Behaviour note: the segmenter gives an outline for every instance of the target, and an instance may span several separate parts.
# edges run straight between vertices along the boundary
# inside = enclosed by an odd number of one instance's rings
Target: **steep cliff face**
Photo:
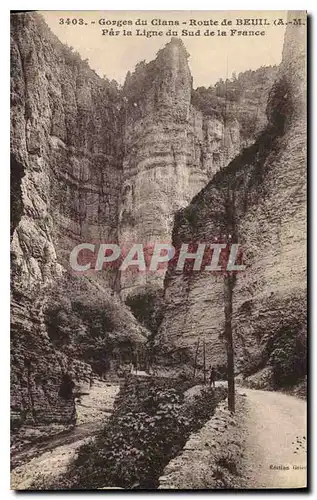
[[[56,349],[49,339],[43,315],[43,301],[48,300],[46,295],[23,296],[15,294],[12,303],[11,352],[11,428],[13,433],[19,430],[21,426],[43,426],[46,432],[49,426],[64,425],[71,425],[75,423],[76,419],[74,400],[66,394],[62,394],[63,380],[65,373],[71,374],[72,380],[77,386],[77,391],[82,387],[89,388],[91,366],[77,359],[69,358],[61,351]]]
[[[61,272],[60,264],[68,266],[69,253],[76,243],[118,241],[123,246],[136,242],[148,243],[169,242],[174,214],[178,209],[187,205],[212,176],[241,150],[238,121],[233,117],[225,122],[220,116],[206,116],[192,105],[192,79],[187,62],[188,55],[182,42],[174,39],[161,50],[155,60],[148,64],[140,63],[134,74],[128,76],[123,92],[119,92],[116,84],[98,77],[78,55],[62,44],[48,29],[41,17],[35,14],[12,16],[12,110],[11,114],[12,138],[12,243],[15,278],[25,285],[48,280]],[[163,276],[118,276],[117,271],[99,272],[97,278],[103,283],[121,289],[123,297],[148,282],[162,288]]]
[[[174,213],[179,209],[187,205],[193,197],[213,176],[222,167],[240,151],[239,123],[233,118],[225,125],[224,120],[215,116],[204,117],[203,113],[191,105],[192,79],[187,60],[189,56],[181,40],[173,39],[158,54],[156,59],[148,64],[139,63],[134,74],[128,75],[123,89],[125,104],[124,148],[123,177],[119,221],[119,240],[121,244],[129,246],[132,242],[141,242],[145,244],[170,243]],[[125,298],[129,295],[142,292],[144,285],[162,288],[164,274],[148,275],[144,273],[132,277],[122,274],[121,279],[121,295]]]
[[[36,14],[12,15],[12,50],[11,54],[12,96],[11,127],[13,176],[20,185],[14,188],[17,203],[23,206],[23,214],[14,208],[16,230],[13,236],[13,248],[16,266],[20,269],[22,282],[30,284],[46,280],[45,257],[40,263],[39,258],[46,246],[47,263],[56,259],[65,266],[68,262],[69,253],[76,242],[112,240],[117,238],[117,203],[120,181],[121,162],[120,157],[120,125],[118,117],[118,91],[108,82],[98,77],[80,57],[64,46],[49,31],[42,19]],[[19,176],[14,174],[19,169]]]
[[[247,146],[253,143],[258,134],[263,130],[267,122],[265,110],[269,90],[277,70],[276,66],[240,74],[237,80],[228,81],[221,86],[193,89],[191,76],[187,61],[189,56],[182,41],[175,38],[157,53],[157,58],[148,64],[140,61],[133,74],[128,73],[123,91],[124,109],[124,146],[123,173],[119,215],[119,240],[122,245],[129,247],[133,241],[152,246],[155,242],[170,243],[174,215],[176,211],[188,205],[191,200],[213,177]],[[144,294],[158,292],[163,286],[164,274],[130,274],[124,273],[120,278],[121,296],[125,299]],[[253,90],[247,90],[247,86],[252,81]]]
[[[231,280],[232,296],[228,305],[228,279],[220,275],[197,271],[185,276],[170,266],[166,278],[165,296],[167,305],[157,342],[178,359],[180,350],[185,350],[193,359],[198,337],[205,340],[207,362],[216,365],[226,365],[226,355],[224,334],[225,322],[229,320],[233,332],[238,371],[248,364],[250,372],[255,372],[269,362],[274,347],[285,334],[304,343],[306,314],[306,147],[305,84],[306,80],[305,55],[305,27],[289,26],[286,33],[282,62],[277,78],[270,95],[267,111],[268,125],[255,144],[234,159],[227,167],[216,174],[212,180],[193,200],[189,207],[177,213],[173,234],[174,245],[178,246],[183,242],[214,242],[226,235],[243,246],[243,259],[247,269]],[[232,315],[228,316],[232,305]]]
[[[98,273],[99,283],[90,282],[88,278],[78,277],[79,285],[67,273],[70,250],[80,242],[112,241],[117,239],[119,186],[121,169],[120,124],[118,109],[118,95],[116,86],[96,75],[80,57],[60,43],[37,14],[14,14],[11,19],[11,173],[12,215],[11,219],[12,253],[12,413],[15,427],[22,424],[71,423],[75,418],[73,398],[63,398],[60,392],[65,372],[70,373],[75,383],[87,383],[92,366],[75,358],[85,359],[78,351],[69,349],[64,345],[56,347],[49,335],[47,320],[47,308],[56,295],[55,286],[64,291],[60,295],[59,315],[73,317],[70,312],[75,303],[75,294],[79,303],[77,286],[92,307],[85,309],[88,317],[96,313],[95,308],[102,305],[112,318],[112,335],[122,337],[127,331],[132,344],[144,342],[146,331],[139,326],[130,311],[113,296],[103,288],[114,282],[114,275],[110,272]],[[86,324],[81,326],[69,323],[66,328],[73,334],[91,335],[91,327]],[[55,325],[57,332],[64,328],[60,320]],[[101,329],[100,336],[104,335],[106,328]],[[65,306],[65,296],[70,303]]]

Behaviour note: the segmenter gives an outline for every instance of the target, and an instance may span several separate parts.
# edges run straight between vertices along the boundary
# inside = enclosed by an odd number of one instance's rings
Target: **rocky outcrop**
[[[57,351],[49,341],[42,312],[42,301],[44,297],[15,296],[12,303],[11,352],[11,423],[13,432],[19,429],[22,424],[35,427],[39,425],[52,426],[60,424],[73,425],[76,420],[74,401],[72,397],[61,394],[63,375],[67,373],[71,374],[74,383],[78,385],[89,384],[91,369],[89,365],[78,360],[68,358],[62,351]]]
[[[129,248],[133,242],[141,242],[151,248],[155,242],[170,243],[175,211],[187,206],[196,194],[245,147],[253,143],[257,135],[264,129],[267,122],[265,110],[270,84],[276,73],[276,67],[261,68],[257,71],[239,75],[237,82],[252,82],[255,88],[250,93],[245,89],[243,98],[231,102],[225,90],[223,98],[215,96],[213,88],[193,90],[188,61],[189,56],[181,39],[172,38],[171,42],[158,52],[156,59],[148,64],[140,61],[133,74],[128,73],[123,90],[124,110],[124,153],[121,195],[119,213],[119,240],[121,245]],[[123,298],[144,294],[145,287],[151,294],[163,287],[164,273],[140,273],[131,275],[125,273],[120,276],[120,291]]]
[[[232,242],[237,242],[243,246],[243,259],[247,271],[230,278],[205,272],[192,272],[185,276],[177,271],[171,263],[165,283],[166,310],[157,341],[168,352],[177,356],[179,349],[185,350],[194,358],[198,337],[205,340],[207,362],[216,365],[226,365],[226,355],[224,333],[226,324],[232,328],[235,345],[238,371],[249,363],[254,372],[268,362],[276,340],[286,333],[305,339],[306,304],[306,98],[305,94],[306,64],[305,26],[289,26],[286,31],[282,63],[270,96],[267,109],[268,125],[256,142],[215,175],[211,182],[196,196],[188,207],[177,214],[173,234],[174,245],[178,246],[183,242],[213,242],[230,235]],[[297,14],[292,12],[292,19]]]
[[[12,430],[17,431],[22,426],[43,426],[43,432],[48,432],[47,426],[72,425],[76,422],[75,402],[73,397],[89,390],[92,372],[101,375],[112,368],[112,362],[120,366],[120,362],[130,359],[132,352],[137,348],[141,351],[148,334],[147,330],[139,325],[129,309],[114,295],[95,281],[84,278],[75,278],[66,275],[56,280],[55,285],[42,287],[22,293],[13,288],[11,307],[11,406]],[[65,375],[71,379],[74,385],[73,390],[64,392]]]
[[[12,194],[13,204],[12,231],[19,225],[13,236],[13,257],[22,283],[31,283],[49,279],[51,273],[60,272],[59,264],[68,266],[69,254],[75,243],[119,242],[123,247],[135,242],[149,243],[170,242],[174,212],[188,204],[194,195],[241,150],[240,125],[232,112],[226,119],[216,113],[206,115],[192,104],[192,79],[187,61],[189,55],[181,40],[174,39],[158,52],[157,58],[148,64],[138,63],[135,72],[127,77],[123,92],[119,92],[116,83],[99,77],[74,51],[60,43],[37,14],[12,15],[12,111],[11,116],[12,138]],[[119,276],[115,269],[96,275],[105,284],[116,287],[124,297],[148,282],[162,288],[163,275]]]

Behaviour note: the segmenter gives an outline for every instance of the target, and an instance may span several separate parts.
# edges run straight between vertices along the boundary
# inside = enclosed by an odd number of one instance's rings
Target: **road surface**
[[[306,487],[306,445],[307,441],[306,430],[306,402],[291,396],[280,393],[241,388],[237,389],[241,394],[246,393],[248,412],[246,419],[246,475],[249,488],[295,488]]]

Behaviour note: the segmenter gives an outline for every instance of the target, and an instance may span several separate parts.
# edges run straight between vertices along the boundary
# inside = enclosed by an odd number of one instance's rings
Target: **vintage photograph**
[[[307,106],[306,97],[307,11],[183,11],[11,11],[11,139],[10,168],[11,222],[11,490],[247,490],[307,488]]]

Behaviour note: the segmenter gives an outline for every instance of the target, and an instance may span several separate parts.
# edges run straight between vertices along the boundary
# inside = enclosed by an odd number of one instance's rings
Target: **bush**
[[[276,387],[289,387],[294,385],[304,378],[307,373],[307,355],[306,336],[300,333],[294,329],[290,328],[283,331],[274,343],[274,349],[273,349],[269,360],[273,370],[273,377]]]
[[[254,140],[257,135],[263,128],[266,122],[266,107],[269,93],[277,73],[277,66],[268,66],[262,67],[254,71],[250,70],[239,74],[238,78],[234,73],[231,79],[224,80],[220,79],[214,86],[204,87],[199,87],[192,91],[192,104],[206,116],[216,117],[222,119],[225,123],[231,120],[237,119],[240,127],[241,138],[246,141]]]
[[[73,355],[90,364],[95,372],[101,375],[109,368],[109,362],[113,355],[114,344],[110,336],[113,330],[113,323],[106,310],[94,305],[89,305],[83,302],[78,301],[74,301],[69,305],[64,302],[52,302],[46,307],[45,318],[48,334],[53,345],[59,349],[63,348],[68,355]]]
[[[244,377],[248,377],[258,372],[266,366],[268,356],[266,351],[264,348],[264,350],[260,352],[256,352],[255,354],[251,354],[250,358],[246,361],[242,371]]]
[[[68,356],[76,358],[90,364],[95,372],[99,375],[105,374],[112,364],[119,364],[133,362],[137,352],[140,360],[145,349],[141,340],[145,343],[145,339],[142,335],[141,328],[133,318],[130,311],[125,306],[110,295],[105,294],[94,287],[88,281],[81,280],[76,277],[67,276],[64,280],[57,283],[56,287],[51,290],[51,296],[44,308],[44,318],[49,337],[53,345]]]

